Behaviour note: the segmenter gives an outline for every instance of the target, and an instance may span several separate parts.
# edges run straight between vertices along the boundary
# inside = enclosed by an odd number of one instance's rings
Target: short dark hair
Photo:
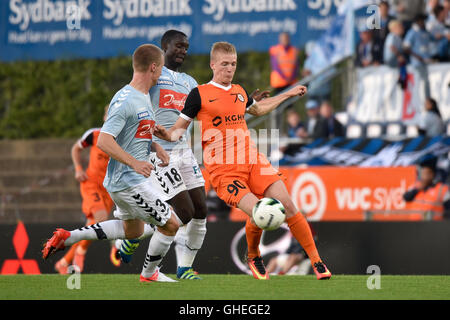
[[[433,15],[434,13],[435,17],[438,17],[440,13],[444,10],[444,7],[442,5],[438,4],[433,10]]]
[[[167,31],[163,34],[163,35],[161,39],[161,48],[164,49],[174,38],[179,37],[186,37],[187,39],[187,35],[186,34],[182,32],[177,30],[172,29]]]

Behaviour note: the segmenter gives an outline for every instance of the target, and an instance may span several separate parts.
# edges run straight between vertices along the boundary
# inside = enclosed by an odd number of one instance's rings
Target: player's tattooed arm
[[[157,137],[163,140],[174,142],[178,141],[188,128],[191,121],[185,119],[180,116],[173,126],[169,129],[167,129],[164,127],[160,125],[156,125],[153,134]]]
[[[303,96],[307,93],[307,89],[305,86],[297,85],[287,91],[273,97],[270,97],[253,104],[249,109],[248,107],[247,113],[256,116],[261,116],[271,112],[272,111],[277,108],[280,104],[286,100],[295,96]]]
[[[160,147],[162,146],[155,142],[152,142],[151,150],[154,152],[156,152],[156,155],[162,162],[158,165],[164,167],[168,165],[170,161],[170,157],[169,155],[164,148]]]
[[[100,132],[97,142],[97,147],[98,147],[112,158],[130,167],[137,173],[142,175],[146,178],[150,176],[151,172],[154,168],[150,163],[146,161],[142,161],[138,160],[121,148],[119,144],[116,142],[114,137],[110,134],[104,132]]]

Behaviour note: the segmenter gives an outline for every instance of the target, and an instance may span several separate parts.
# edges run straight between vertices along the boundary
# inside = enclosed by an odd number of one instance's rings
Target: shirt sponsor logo
[[[161,89],[160,92],[159,108],[166,109],[174,109],[180,111],[184,108],[184,105],[188,95],[171,90],[165,89]]]
[[[160,78],[157,82],[157,85],[161,85],[174,86],[174,85],[173,81],[161,79]]]
[[[155,121],[153,120],[141,120],[137,129],[135,136],[135,138],[142,139],[152,139],[152,135],[155,124]]]
[[[141,119],[145,117],[148,117],[149,115],[148,111],[143,111],[145,112],[141,112],[137,114],[139,120],[140,119]]]

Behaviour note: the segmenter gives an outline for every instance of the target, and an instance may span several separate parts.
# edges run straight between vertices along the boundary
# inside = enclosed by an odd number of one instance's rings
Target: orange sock
[[[64,256],[65,261],[70,265],[72,262],[74,257],[75,251],[79,243],[75,243],[75,244],[71,246],[69,250]]]
[[[317,250],[311,231],[310,227],[307,221],[301,213],[297,213],[297,214],[290,218],[286,219],[286,221],[291,232],[306,252],[308,255],[312,265],[317,262],[321,261],[320,257]]]
[[[87,251],[88,247],[91,245],[92,241],[90,240],[83,240],[79,242],[79,246],[81,247],[83,251]]]
[[[260,240],[262,233],[262,229],[251,223],[251,221],[249,217],[248,216],[245,227],[247,244],[248,246],[248,258],[254,258],[258,256],[260,256],[259,247]]]

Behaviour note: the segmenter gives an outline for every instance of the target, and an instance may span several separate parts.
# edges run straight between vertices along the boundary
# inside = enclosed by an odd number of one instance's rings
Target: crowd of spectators
[[[360,40],[357,46],[357,66],[364,67],[386,64],[392,67],[400,67],[409,63],[418,68],[433,62],[448,62],[450,58],[449,44],[450,38],[450,0],[392,0],[388,1],[381,1],[379,5],[379,28],[369,29],[363,24],[360,29]]]

